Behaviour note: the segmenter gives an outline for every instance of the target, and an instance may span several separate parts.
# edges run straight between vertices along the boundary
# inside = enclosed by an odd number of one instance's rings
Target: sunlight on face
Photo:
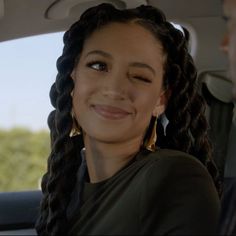
[[[90,137],[97,140],[105,142],[125,142],[133,139],[141,141],[148,126],[152,115],[156,116],[163,111],[164,95],[162,88],[163,78],[164,73],[163,68],[164,58],[161,45],[148,30],[134,23],[123,24],[119,23],[112,23],[94,32],[86,41],[81,56],[77,65],[72,74],[75,84],[73,100],[73,108],[77,119],[84,132]]]

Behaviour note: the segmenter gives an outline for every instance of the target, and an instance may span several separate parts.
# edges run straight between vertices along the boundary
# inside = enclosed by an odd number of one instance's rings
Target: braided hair
[[[76,183],[76,174],[81,163],[80,152],[83,146],[83,141],[82,136],[78,136],[71,138],[69,134],[72,128],[73,121],[71,116],[72,104],[72,99],[71,95],[74,85],[71,74],[81,54],[85,40],[96,30],[110,23],[115,22],[125,23],[133,21],[149,30],[163,46],[166,58],[164,66],[164,87],[171,91],[165,113],[168,123],[164,129],[161,119],[158,120],[157,130],[158,136],[156,145],[162,148],[176,149],[193,155],[203,163],[210,173],[218,189],[219,185],[217,177],[217,170],[212,159],[212,151],[208,136],[208,125],[204,115],[205,107],[204,101],[197,91],[196,79],[197,75],[193,61],[188,51],[188,33],[185,29],[185,35],[166,20],[164,14],[159,10],[151,6],[141,6],[134,9],[119,10],[109,4],[101,4],[85,11],[77,22],[73,24],[63,37],[64,45],[63,52],[57,61],[57,66],[58,72],[55,83],[51,87],[50,95],[51,103],[55,109],[49,114],[48,121],[51,137],[51,152],[48,159],[48,167],[41,184],[43,195],[40,214],[36,223],[36,230],[39,235],[47,235],[68,234],[69,223],[66,212],[70,199],[71,195]],[[152,121],[148,130],[152,129]]]

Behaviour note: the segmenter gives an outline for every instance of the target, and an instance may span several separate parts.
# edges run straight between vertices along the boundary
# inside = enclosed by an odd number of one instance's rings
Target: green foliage
[[[39,187],[42,175],[46,172],[46,165],[50,150],[50,143],[49,132],[44,130],[35,132],[22,128],[14,128],[10,130],[0,130],[0,191],[17,191],[39,189]]]

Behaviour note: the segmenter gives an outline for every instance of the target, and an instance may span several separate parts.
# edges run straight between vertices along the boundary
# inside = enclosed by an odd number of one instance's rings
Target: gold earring
[[[157,123],[158,115],[155,119],[155,120],[152,131],[151,135],[148,141],[146,142],[145,147],[148,150],[152,152],[154,152],[156,149],[155,142],[156,144],[157,136],[156,130],[157,126]]]
[[[69,137],[73,137],[81,134],[82,133],[81,128],[78,123],[75,117],[73,109],[72,109],[71,113],[72,121],[72,128],[70,132]],[[71,93],[71,98],[73,101],[74,90],[72,90]]]
[[[81,134],[82,132],[81,133],[81,128],[78,124],[77,120],[75,118],[73,111],[71,112],[72,120],[72,128],[69,135],[71,137],[73,137]]]

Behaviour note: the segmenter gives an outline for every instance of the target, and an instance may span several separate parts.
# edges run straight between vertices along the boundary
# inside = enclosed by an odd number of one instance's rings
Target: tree
[[[46,165],[47,159],[49,155],[50,149],[50,143],[49,132],[44,130],[35,132],[28,130],[24,128],[14,128],[10,130],[0,130],[0,191],[10,191],[27,190],[38,189],[40,180],[42,176],[46,170]]]

